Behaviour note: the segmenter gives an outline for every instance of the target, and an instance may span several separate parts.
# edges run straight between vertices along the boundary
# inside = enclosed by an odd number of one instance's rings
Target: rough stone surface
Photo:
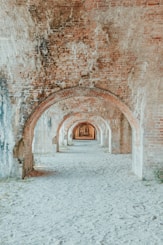
[[[12,115],[12,111],[7,87],[5,78],[1,78],[3,79],[0,79],[0,178],[4,178],[4,177],[8,176],[12,177],[16,175],[19,175],[19,169],[18,164],[16,164],[13,158],[13,155],[14,141],[12,133],[13,128],[12,127],[11,121]]]

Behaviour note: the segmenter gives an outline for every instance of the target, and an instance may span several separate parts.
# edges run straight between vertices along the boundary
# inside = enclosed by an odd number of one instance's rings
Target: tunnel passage
[[[73,139],[80,140],[94,140],[96,137],[96,131],[94,126],[89,123],[85,122],[78,124],[73,130]]]
[[[59,101],[79,96],[82,94],[83,96],[96,97],[100,98],[106,102],[116,106],[126,117],[130,124],[132,129],[132,170],[138,177],[142,178],[143,163],[142,154],[143,156],[142,147],[141,134],[139,122],[134,116],[128,107],[120,100],[114,95],[107,91],[101,89],[93,88],[79,88],[75,87],[70,89],[65,89],[64,91],[60,91],[52,94],[40,103],[28,119],[25,125],[23,134],[24,148],[24,159],[23,166],[22,177],[25,177],[29,172],[33,170],[34,162],[33,164],[32,144],[34,133],[34,129],[37,122],[40,117],[49,107],[53,105]]]
[[[66,115],[60,123],[57,130],[57,150],[59,153],[59,149],[61,145],[72,145],[73,143],[73,129],[78,125],[83,122],[85,122],[89,123],[95,127],[96,131],[96,138],[100,145],[103,145],[104,143],[104,136],[103,138],[102,133],[104,130],[108,131],[109,129],[109,135],[107,133],[106,136],[109,136],[108,142],[107,146],[109,147],[111,153],[111,130],[108,124],[104,118],[96,111],[92,112],[88,112],[80,111],[82,112],[71,113]]]

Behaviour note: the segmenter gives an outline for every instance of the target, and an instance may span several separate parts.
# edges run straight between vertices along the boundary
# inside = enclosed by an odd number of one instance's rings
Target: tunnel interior
[[[65,98],[54,103],[41,113],[34,127],[34,135],[32,143],[32,151],[34,162],[38,162],[37,158],[44,156],[56,156],[57,153],[65,153],[70,152],[74,145],[78,145],[77,149],[78,153],[86,143],[87,140],[87,148],[91,148],[94,144],[97,144],[98,148],[103,148],[109,154],[132,154],[132,129],[128,120],[121,110],[117,105],[99,97],[91,96],[89,93],[85,96],[76,96]],[[89,141],[94,141],[93,145],[89,144]],[[77,103],[79,106],[75,107]],[[54,164],[55,166],[55,159]],[[131,167],[132,169],[132,162]]]
[[[73,139],[80,140],[95,140],[96,138],[96,132],[95,128],[92,124],[85,122],[78,124],[73,130]]]

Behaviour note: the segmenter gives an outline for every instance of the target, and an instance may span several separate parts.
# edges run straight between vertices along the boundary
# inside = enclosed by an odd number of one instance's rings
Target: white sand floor
[[[17,180],[13,179],[0,182],[0,245],[119,245],[123,244],[134,245],[163,245],[163,185],[156,181],[140,181],[131,172],[131,155],[110,155],[104,149],[99,147],[95,141],[81,141],[70,147],[63,153],[57,153],[52,156],[36,156],[37,163],[46,169],[56,170],[52,175],[22,180]]]

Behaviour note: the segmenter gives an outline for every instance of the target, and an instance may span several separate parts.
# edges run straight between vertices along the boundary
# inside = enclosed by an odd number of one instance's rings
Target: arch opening
[[[142,155],[143,151],[142,144],[142,135],[140,126],[138,121],[133,115],[129,108],[121,101],[114,95],[107,91],[101,89],[93,88],[88,88],[74,87],[76,88],[67,89],[55,93],[51,95],[39,104],[28,119],[24,127],[23,138],[24,147],[23,152],[23,164],[22,177],[25,177],[29,172],[33,170],[33,165],[32,144],[33,138],[35,125],[42,113],[46,110],[51,106],[59,101],[76,96],[81,96],[79,95],[94,97],[100,97],[106,101],[106,102],[110,103],[119,108],[120,111],[125,115],[131,126],[132,130],[132,169],[135,174],[140,178],[142,178],[143,163],[143,159]]]
[[[85,121],[91,124],[95,127],[96,131],[96,135],[95,135],[97,140],[100,145],[108,148],[109,153],[111,153],[112,149],[112,141],[111,143],[112,135],[111,128],[108,122],[102,117],[93,113],[89,113],[83,112],[81,113],[74,113],[66,115],[60,123],[57,130],[57,152],[61,151],[60,150],[60,145],[72,145],[73,143],[73,129],[79,124]]]
[[[83,123],[79,123],[73,130],[73,139],[78,140],[95,140],[96,136],[96,130],[95,128],[91,123],[87,122],[81,122]]]

